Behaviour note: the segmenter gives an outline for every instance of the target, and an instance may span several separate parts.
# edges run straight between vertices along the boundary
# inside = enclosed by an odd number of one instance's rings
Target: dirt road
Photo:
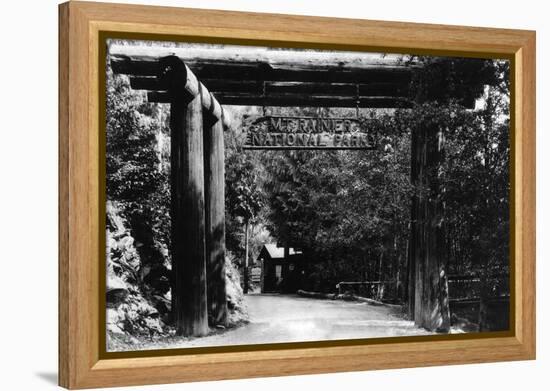
[[[246,301],[250,317],[250,323],[241,327],[201,338],[191,339],[182,339],[180,343],[171,340],[169,348],[254,344],[292,342],[349,339],[399,336],[410,335],[425,335],[427,332],[414,326],[413,322],[405,320],[401,317],[396,309],[385,306],[375,306],[365,303],[305,298],[295,295],[260,294],[246,296]],[[160,348],[156,346],[150,348]]]

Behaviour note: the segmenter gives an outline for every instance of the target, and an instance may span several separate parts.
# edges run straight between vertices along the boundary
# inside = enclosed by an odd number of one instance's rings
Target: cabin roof
[[[271,258],[274,259],[284,259],[284,247],[277,247],[277,245],[273,243],[269,243],[271,244],[266,244],[263,246],[266,250]],[[295,255],[302,254],[302,252],[298,250],[294,250],[294,248],[289,248],[289,255]]]

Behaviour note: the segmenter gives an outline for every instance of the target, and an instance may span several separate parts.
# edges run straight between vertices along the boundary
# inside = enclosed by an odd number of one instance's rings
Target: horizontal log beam
[[[130,85],[132,89],[140,90],[159,91],[164,91],[168,90],[169,86],[166,82],[162,82],[158,77],[149,76],[145,77],[141,76],[138,77],[134,76],[130,76]]]
[[[410,101],[404,98],[386,97],[361,97],[357,107],[357,101],[353,98],[342,96],[337,97],[331,96],[319,96],[287,95],[273,95],[264,97],[255,95],[245,94],[240,95],[232,94],[218,94],[217,98],[220,104],[225,105],[250,106],[262,106],[285,107],[301,106],[308,107],[334,107],[351,108],[355,107],[364,108],[410,108],[412,105]],[[151,91],[147,93],[149,102],[166,103],[170,103],[171,98],[169,93],[161,91]]]
[[[247,47],[228,45],[221,45],[215,46],[190,44],[179,47],[168,47],[152,46],[146,47],[121,44],[110,44],[109,49],[109,55],[113,58],[120,58],[124,57],[135,60],[144,61],[154,61],[159,58],[174,55],[180,58],[194,70],[194,66],[199,63],[227,63],[245,65],[264,63],[268,63],[274,68],[281,66],[290,67],[294,69],[327,69],[331,68],[394,69],[408,69],[421,65],[415,62],[410,62],[406,64],[402,62],[403,55],[374,53],[353,51],[309,50],[261,47]]]
[[[386,96],[403,97],[408,96],[408,85],[388,83],[375,83],[363,84],[341,83],[307,82],[303,83],[289,82],[275,82],[265,86],[266,94],[273,93],[285,93],[308,94],[359,96]]]
[[[211,91],[215,93],[226,92],[236,92],[241,93],[243,92],[260,93],[263,91],[263,81],[237,80],[221,79],[213,78],[211,79],[202,79],[203,83],[208,86]]]
[[[185,63],[175,56],[169,56],[159,59],[159,68],[160,72],[157,77],[163,85],[164,84],[169,85],[173,94],[181,94],[188,95],[188,99],[194,99],[200,92],[200,83],[195,75]]]
[[[204,60],[186,60],[185,64],[190,67],[198,78],[202,80],[212,79],[223,80],[250,81],[256,82],[261,81],[290,81],[313,82],[342,83],[362,83],[385,82],[405,85],[410,82],[412,70],[408,67],[402,66],[359,66],[355,65],[345,66],[340,65],[326,66],[310,62],[306,64],[273,64],[269,62],[248,62],[225,60],[219,60],[215,62]],[[114,72],[127,74],[135,76],[158,76],[162,71],[160,65],[155,63],[155,59],[147,56],[131,57],[123,55],[111,55],[111,64]]]
[[[311,107],[344,107],[351,108],[355,107],[364,108],[408,108],[412,107],[412,103],[406,98],[392,97],[362,97],[357,101],[355,97],[343,96],[329,96],[286,94],[273,94],[265,96],[246,94],[231,94],[217,93],[217,98],[222,105],[261,106],[294,107],[294,106]]]
[[[170,92],[163,92],[151,91],[148,95],[149,102],[166,103],[172,103],[181,93],[189,99],[193,99],[200,94],[203,110],[209,115],[217,120],[222,120],[225,128],[229,127],[228,117],[223,114],[223,109],[216,99],[202,83],[200,83],[195,75],[181,59],[173,55],[160,58],[153,61],[144,62],[138,71],[149,77],[131,77],[130,84],[132,88],[137,89],[155,90],[160,89],[170,90]],[[118,61],[111,59],[112,70],[116,73],[135,75],[132,71],[132,62],[125,61]],[[154,69],[155,77],[150,77]]]
[[[204,112],[205,110],[206,115],[215,120],[214,123],[219,119],[223,121],[224,128],[228,128],[229,124],[227,116],[225,116],[223,108],[211,92],[200,82],[200,91]]]
[[[224,104],[259,104],[256,98],[246,99],[237,96],[242,93],[251,93],[257,95],[288,94],[328,95],[356,97],[359,84],[359,96],[404,98],[410,96],[410,83],[414,72],[422,66],[420,63],[410,62],[404,63],[400,55],[358,52],[301,50],[259,47],[250,47],[245,50],[240,47],[230,45],[208,46],[191,44],[180,47],[145,47],[116,44],[109,47],[109,55],[114,70],[135,76],[157,76],[163,72],[156,60],[169,54],[183,61],[216,97],[225,96]],[[275,96],[262,98],[268,105],[290,105],[292,101],[300,104],[298,99],[285,100]],[[163,91],[165,86],[151,85],[149,80],[136,81],[136,86],[151,91]],[[474,108],[473,98],[455,97],[459,99],[465,98],[464,105],[469,108]],[[309,99],[313,105],[316,100],[325,101],[322,106],[330,105],[325,99]],[[364,104],[378,106],[382,100]],[[340,103],[341,107],[351,106],[349,102]],[[382,106],[387,106],[387,99]],[[238,94],[229,96],[224,94]]]
[[[212,64],[204,63],[198,63],[192,66],[197,75],[202,79],[220,78],[226,80],[271,81],[325,82],[332,83],[361,83],[384,82],[391,82],[403,84],[408,84],[411,79],[411,70],[404,68],[344,68],[340,67],[328,68],[319,67],[299,68],[282,65],[275,67],[268,63],[251,64],[219,63]]]
[[[153,103],[157,103],[168,104],[172,102],[172,98],[170,94],[168,92],[164,91],[151,91],[147,92],[147,98],[149,102]]]
[[[160,75],[160,65],[158,59],[159,58],[135,61],[126,56],[110,56],[110,61],[111,67],[114,73],[131,75],[136,76],[155,76],[155,77]]]
[[[162,76],[167,66],[154,53],[175,52],[167,58],[176,58],[186,66],[216,97],[220,104],[233,105],[335,107],[356,107],[367,108],[383,108],[410,107],[411,103],[407,99],[413,70],[418,64],[404,65],[393,56],[389,59],[370,56],[368,61],[361,58],[362,53],[354,55],[347,53],[341,54],[304,51],[287,52],[283,55],[277,51],[248,51],[233,55],[225,49],[208,50],[193,48],[186,50],[174,48],[147,48],[122,46],[110,51],[111,64],[114,71],[131,75],[132,88],[158,92],[167,91],[171,81]],[[152,94],[151,98],[160,101],[168,99],[161,94]],[[475,101],[464,102],[465,107],[474,108]]]
[[[344,95],[351,96],[383,96],[406,97],[409,95],[408,86],[391,83],[376,83],[362,84],[340,83],[308,82],[265,82],[265,92],[267,96],[272,93],[279,94],[315,94],[340,96]],[[256,95],[264,93],[264,83],[260,82],[243,81],[212,79],[201,79],[201,81],[209,90],[215,94],[222,93],[251,93]],[[130,77],[130,84],[133,89],[141,89],[153,91],[163,91],[168,90],[169,86],[155,77]]]

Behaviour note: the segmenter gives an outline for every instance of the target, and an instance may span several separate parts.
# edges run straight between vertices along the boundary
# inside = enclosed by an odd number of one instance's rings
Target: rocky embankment
[[[107,311],[106,315],[107,339],[107,347],[109,351],[136,349],[143,345],[147,345],[154,341],[161,342],[174,336],[175,331],[171,324],[171,293],[166,275],[154,276],[155,271],[160,268],[140,258],[140,254],[147,254],[147,251],[138,251],[143,244],[135,240],[128,223],[121,215],[119,206],[115,203],[107,202],[107,260],[106,293]],[[226,261],[226,284],[229,314],[228,319],[229,328],[246,322],[248,318],[238,270],[227,256]],[[169,272],[171,268],[168,250],[157,243],[161,253],[165,255],[162,267]]]

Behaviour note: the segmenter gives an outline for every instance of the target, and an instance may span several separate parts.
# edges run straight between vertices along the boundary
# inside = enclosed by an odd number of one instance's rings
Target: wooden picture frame
[[[303,374],[534,359],[535,355],[535,32],[530,31],[267,14],[83,2],[71,2],[59,5],[59,365],[59,384],[69,389]],[[456,335],[452,338],[422,337],[409,340],[387,338],[360,343],[324,344],[288,344],[250,349],[223,349],[205,352],[194,350],[190,354],[103,356],[99,347],[102,334],[99,325],[102,318],[99,298],[103,293],[101,262],[105,247],[100,217],[102,197],[101,158],[105,153],[99,137],[101,120],[99,78],[101,57],[99,41],[102,31],[148,36],[161,35],[176,40],[190,37],[217,42],[237,42],[405,53],[508,58],[512,64],[511,81],[512,199],[511,272],[513,294],[511,300],[512,330],[508,333],[493,335]]]

